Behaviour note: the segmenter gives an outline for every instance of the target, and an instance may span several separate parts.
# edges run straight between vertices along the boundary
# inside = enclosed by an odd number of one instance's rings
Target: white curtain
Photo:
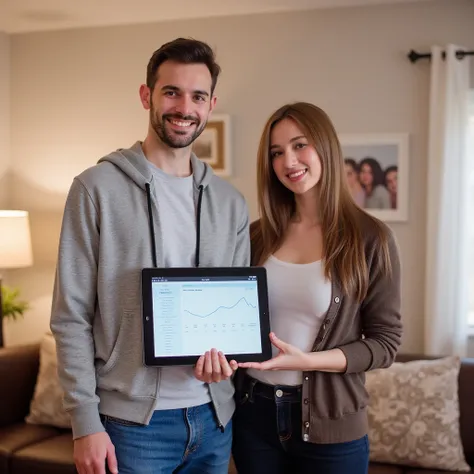
[[[468,333],[468,317],[467,262],[468,248],[467,233],[468,219],[473,217],[468,215],[468,187],[469,167],[473,165],[473,160],[468,158],[467,148],[469,81],[469,55],[462,59],[456,58],[456,51],[467,49],[456,45],[448,45],[442,48],[434,45],[431,50],[431,69],[427,191],[426,281],[425,302],[425,353],[429,355],[453,355],[466,356]]]

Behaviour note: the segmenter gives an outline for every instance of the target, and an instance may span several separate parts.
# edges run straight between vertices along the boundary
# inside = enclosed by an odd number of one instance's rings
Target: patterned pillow
[[[63,407],[63,391],[60,386],[57,371],[56,346],[54,336],[50,333],[46,333],[41,341],[40,350],[40,363],[39,370],[33,398],[30,404],[30,413],[25,419],[26,422],[31,424],[48,425],[63,428],[71,428],[70,418]]]
[[[446,357],[438,360],[419,360],[402,363],[394,363],[390,368],[373,370],[366,374],[366,385],[370,398],[368,411],[369,421],[370,461],[380,462],[433,469],[459,471],[471,471],[465,460],[459,428],[458,377],[460,366],[460,359],[456,357]]]

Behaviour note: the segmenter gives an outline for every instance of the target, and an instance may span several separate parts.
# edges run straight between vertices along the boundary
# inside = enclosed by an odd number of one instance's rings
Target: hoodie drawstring
[[[154,226],[152,207],[152,203],[150,186],[149,182],[145,184],[146,190],[147,202],[149,222],[149,227],[151,239],[152,249],[152,255],[153,265],[156,269],[157,265],[157,253]],[[203,194],[204,186],[200,184],[199,191],[197,207],[196,241],[195,262],[195,267],[199,267],[200,259],[200,255],[201,213],[202,198]]]
[[[152,253],[153,267],[156,268],[157,266],[157,255],[155,235],[154,230],[154,226],[152,208],[152,202],[151,197],[150,184],[146,182],[145,187],[146,185],[147,204],[148,208],[149,226],[150,236],[151,234]]]
[[[201,214],[201,210],[203,191],[204,188],[203,185],[199,185],[199,193],[197,207],[197,212],[196,235],[196,240],[195,263],[195,267],[199,267],[200,259],[200,240]]]

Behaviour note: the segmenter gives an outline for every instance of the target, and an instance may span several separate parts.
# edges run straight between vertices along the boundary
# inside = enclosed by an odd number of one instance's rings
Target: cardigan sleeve
[[[377,259],[382,257],[376,253],[372,258],[368,292],[360,307],[360,313],[362,321],[363,339],[338,347],[345,355],[347,362],[345,373],[353,373],[389,367],[393,362],[401,342],[402,331],[401,314],[401,266],[398,246],[393,234],[389,229],[388,236],[389,257],[391,264],[391,271],[387,276],[381,273]]]

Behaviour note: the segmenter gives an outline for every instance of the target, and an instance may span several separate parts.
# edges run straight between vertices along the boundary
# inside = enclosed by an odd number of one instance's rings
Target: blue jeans
[[[233,456],[239,474],[367,474],[369,459],[369,445],[367,436],[348,442],[328,444],[317,444],[303,441],[302,436],[301,389],[297,387],[271,386],[264,384],[257,384],[249,389],[244,382],[243,390],[236,392],[237,409],[233,421]]]
[[[107,416],[102,416],[105,428],[114,446],[118,463],[119,474],[227,474],[228,470],[232,439],[232,422],[228,424],[223,432],[218,428],[212,403],[185,409],[161,410],[155,411],[148,426],[131,423],[127,421]]]

